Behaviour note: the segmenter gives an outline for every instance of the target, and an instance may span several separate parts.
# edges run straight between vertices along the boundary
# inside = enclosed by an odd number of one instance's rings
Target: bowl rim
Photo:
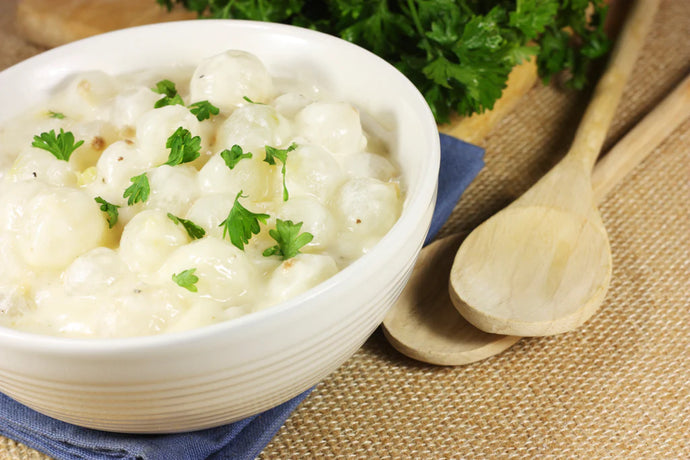
[[[423,164],[416,193],[407,200],[396,223],[371,250],[331,277],[297,296],[264,309],[225,321],[182,331],[140,336],[105,338],[98,337],[90,338],[64,337],[18,330],[0,325],[0,344],[9,345],[15,349],[48,352],[52,354],[86,355],[90,356],[167,348],[172,344],[181,345],[247,328],[264,321],[269,317],[284,318],[306,301],[334,288],[353,273],[364,272],[370,261],[381,255],[393,252],[395,240],[406,241],[413,232],[415,222],[429,208],[435,205],[438,172],[440,164],[440,141],[438,135],[431,135],[428,144],[428,156]],[[138,26],[107,32],[82,39],[47,50],[0,71],[0,84],[9,75],[16,72],[25,72],[35,66],[47,67],[54,58],[73,51],[82,52],[88,48],[121,40],[121,47],[129,46],[124,38],[131,34],[148,30],[169,33],[178,29],[189,30],[204,28],[237,28],[250,30],[256,33],[285,34],[310,41],[315,40],[357,51],[389,73],[396,76],[406,88],[405,96],[413,104],[420,123],[420,132],[438,133],[438,129],[432,112],[419,90],[395,67],[377,55],[355,44],[325,33],[292,25],[259,21],[228,19],[191,19]],[[425,235],[430,226],[426,223]],[[22,111],[14,110],[15,115]]]

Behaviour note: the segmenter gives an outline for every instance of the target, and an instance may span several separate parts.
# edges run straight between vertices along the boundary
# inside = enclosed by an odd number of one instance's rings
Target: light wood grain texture
[[[610,283],[612,263],[608,237],[595,203],[591,186],[591,170],[600,151],[623,91],[658,5],[658,0],[639,0],[632,11],[618,39],[607,68],[597,85],[591,101],[581,121],[570,150],[563,160],[515,202],[482,224],[469,235],[459,249],[451,270],[450,283],[451,300],[461,314],[471,323],[485,332],[523,336],[546,336],[572,331],[592,316],[602,303]]]
[[[592,179],[595,200],[599,201],[624,177],[667,137],[686,119],[690,116],[690,76],[688,74],[662,102],[635,127],[633,131],[620,140],[604,157],[599,160],[593,172]]]
[[[465,235],[456,234],[435,241],[422,250],[409,280],[401,295],[385,317],[382,325],[384,334],[393,347],[405,355],[417,360],[436,365],[464,365],[484,359],[504,351],[520,340],[519,336],[498,335],[485,332],[473,326],[454,308],[448,290],[448,278],[455,255]]]
[[[384,332],[389,341],[397,350],[410,357],[428,363],[440,365],[460,365],[472,363],[504,351],[518,341],[520,337],[487,333],[475,327],[461,316],[453,305],[446,286],[448,274],[464,235],[456,234],[436,241],[422,250],[410,280],[398,301],[388,313],[383,324]],[[592,177],[593,194],[596,202],[601,202],[608,192],[660,145],[680,124],[690,117],[690,74],[651,112],[616,144],[595,166]]]
[[[195,14],[177,7],[170,12],[152,0],[22,0],[17,3],[16,22],[18,31],[28,40],[36,44],[47,47],[55,47],[79,39],[104,32],[146,24],[195,18]]]

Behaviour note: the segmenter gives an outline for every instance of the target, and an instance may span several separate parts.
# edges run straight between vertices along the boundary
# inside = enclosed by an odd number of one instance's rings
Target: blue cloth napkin
[[[262,413],[231,424],[215,428],[186,433],[161,435],[132,435],[111,433],[79,427],[44,416],[0,393],[0,434],[61,460],[150,460],[253,459],[258,456],[296,407],[305,399],[311,389],[287,402]],[[446,135],[441,134],[441,160],[437,201],[430,228],[425,244],[431,241],[446,221],[466,187],[471,183],[483,166],[483,149]]]

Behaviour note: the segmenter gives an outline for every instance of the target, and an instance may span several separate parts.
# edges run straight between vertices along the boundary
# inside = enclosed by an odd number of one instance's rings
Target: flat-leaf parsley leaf
[[[278,218],[276,221],[276,229],[269,230],[269,234],[278,244],[266,249],[262,255],[266,257],[276,255],[281,256],[283,260],[289,259],[300,253],[300,249],[313,240],[313,236],[310,232],[299,233],[303,223],[301,222],[295,224],[290,220],[284,221]]]
[[[60,119],[64,119],[65,117],[65,115],[63,113],[50,110],[49,112],[48,110],[48,116],[49,118]]]
[[[117,222],[119,215],[118,208],[121,206],[112,204],[108,202],[104,199],[99,196],[94,198],[95,201],[100,204],[100,210],[106,213],[107,216],[106,219],[111,230]]]
[[[233,169],[238,164],[240,160],[252,158],[252,153],[250,152],[244,153],[242,147],[236,144],[229,149],[223,150],[220,154],[221,157],[225,162],[229,169]]]
[[[146,173],[130,178],[132,184],[123,192],[123,198],[128,198],[128,205],[132,205],[138,202],[144,202],[148,199],[150,192],[150,185]]]
[[[165,79],[156,83],[156,87],[151,90],[164,96],[154,104],[154,108],[159,108],[170,105],[185,105],[181,97],[178,93],[174,82]]]
[[[171,219],[175,224],[180,224],[184,227],[191,239],[199,239],[204,237],[206,233],[204,229],[190,220],[180,218],[176,216],[171,213],[167,213],[167,217]]]
[[[192,269],[187,269],[177,274],[172,274],[172,279],[175,283],[191,292],[199,292],[196,284],[199,280],[198,276],[195,275],[196,268],[190,268]]]
[[[39,135],[35,135],[33,138],[32,146],[48,151],[60,160],[68,161],[72,153],[85,142],[82,140],[76,142],[72,131],[65,132],[61,127],[60,133],[56,135],[55,131],[44,132]]]
[[[287,149],[280,149],[266,145],[265,148],[265,156],[264,161],[271,165],[276,165],[276,158],[281,161],[282,165],[281,171],[283,183],[283,201],[287,201],[289,197],[288,191],[286,185],[286,166],[288,155],[288,153],[296,149],[297,145],[293,142]]]
[[[609,41],[603,28],[608,2],[604,0],[519,0],[515,1],[495,0],[329,0],[319,1],[297,0],[156,0],[169,8],[178,3],[204,17],[243,19],[285,23],[310,28],[345,39],[371,51],[392,64],[412,81],[424,96],[439,123],[449,121],[451,113],[468,115],[490,109],[501,95],[511,70],[528,56],[536,54],[540,77],[546,82],[557,72],[568,70],[570,87],[580,88],[584,85],[589,62],[607,52]]]
[[[239,197],[244,197],[241,190],[237,195],[228,216],[219,226],[223,227],[223,238],[229,235],[231,243],[240,249],[244,251],[244,246],[254,234],[260,233],[260,222],[265,224],[270,215],[261,213],[254,213],[244,208],[239,201]]]
[[[165,165],[175,166],[181,164],[193,161],[200,156],[201,144],[201,138],[197,136],[192,137],[191,132],[183,127],[179,127],[167,140],[166,147],[170,149],[168,160]]]
[[[205,100],[193,103],[189,106],[190,112],[196,116],[199,121],[202,121],[210,118],[211,115],[219,115],[220,109],[209,102],[210,101]]]

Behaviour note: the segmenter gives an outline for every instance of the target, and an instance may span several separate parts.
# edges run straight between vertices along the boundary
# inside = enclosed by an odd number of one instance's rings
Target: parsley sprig
[[[164,96],[155,102],[154,108],[159,108],[171,105],[180,105],[184,106],[184,102],[176,87],[175,83],[169,80],[165,79],[156,83],[156,87],[150,89],[153,91]],[[191,113],[196,116],[199,121],[207,120],[213,115],[219,115],[220,109],[208,101],[205,100],[192,103],[188,107]]]
[[[170,9],[177,2],[202,16],[280,22],[306,27],[334,35],[364,47],[388,61],[405,74],[420,90],[429,104],[438,122],[447,122],[452,112],[467,115],[491,109],[500,96],[512,68],[528,57],[536,54],[541,78],[547,82],[555,73],[566,70],[570,76],[569,85],[580,89],[585,83],[589,62],[607,52],[610,43],[603,30],[607,8],[605,0],[523,0],[515,1],[493,0],[381,0],[377,1],[327,0],[317,2],[305,0],[274,0],[270,2],[251,0],[156,0]]]
[[[150,194],[150,186],[146,172],[129,179],[133,183],[123,192],[123,198],[128,198],[128,205],[131,206],[139,202],[145,202],[148,198]]]
[[[282,164],[281,170],[283,185],[283,201],[287,201],[289,197],[288,190],[286,186],[286,168],[288,153],[296,149],[297,145],[293,142],[287,149],[280,149],[266,145],[265,148],[265,156],[264,161],[271,165],[275,165],[277,158]]]
[[[201,138],[197,136],[192,137],[191,132],[183,127],[179,127],[166,141],[166,148],[170,149],[168,160],[163,164],[173,166],[193,161],[200,156],[201,142]]]
[[[121,206],[115,205],[110,203],[101,197],[99,196],[93,199],[100,205],[100,210],[106,213],[107,216],[106,219],[111,230],[117,222],[119,215],[118,208]]]
[[[171,213],[167,213],[167,217],[172,220],[175,224],[182,225],[185,229],[190,237],[190,238],[195,239],[199,239],[204,237],[206,233],[204,229],[190,220],[180,218],[176,216]]]
[[[55,131],[44,132],[39,135],[35,135],[33,138],[32,146],[48,151],[60,160],[68,161],[72,153],[80,146],[84,143],[83,139],[75,143],[75,139],[73,133],[69,131],[65,132],[61,127],[60,133],[56,135]]]
[[[196,116],[199,121],[202,121],[208,119],[213,115],[219,115],[220,109],[212,104],[208,101],[205,100],[203,101],[196,102],[189,105],[190,112]]]
[[[156,87],[151,90],[164,96],[154,103],[154,108],[159,108],[170,105],[184,105],[184,103],[176,88],[175,82],[165,79],[156,83]]]
[[[64,114],[60,112],[56,112],[51,110],[48,111],[48,116],[49,118],[60,119],[64,119],[65,117],[65,115]]]
[[[235,144],[229,149],[224,150],[219,154],[224,161],[228,168],[232,170],[238,164],[240,160],[245,159],[249,159],[253,157],[252,153],[250,152],[245,153],[240,145]]]
[[[223,237],[229,236],[231,243],[242,250],[252,236],[260,232],[260,223],[266,224],[267,219],[271,216],[261,213],[254,213],[248,210],[239,202],[239,198],[246,198],[241,190],[236,196],[233,206],[228,216],[219,226],[223,228]]]
[[[187,269],[177,274],[172,274],[172,279],[175,283],[191,292],[199,292],[196,284],[199,280],[199,277],[195,275],[196,268],[190,268],[192,269]]]
[[[313,236],[310,232],[299,233],[303,223],[294,223],[290,220],[284,221],[280,219],[276,219],[276,228],[269,230],[269,234],[278,244],[268,248],[263,252],[263,256],[268,257],[274,255],[281,256],[283,260],[289,259],[300,253],[300,249],[313,240]]]

